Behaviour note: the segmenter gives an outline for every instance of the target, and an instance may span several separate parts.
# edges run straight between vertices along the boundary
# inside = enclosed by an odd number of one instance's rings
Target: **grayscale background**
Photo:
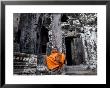
[[[97,73],[97,13],[14,13],[13,16],[13,29],[14,33],[13,40],[14,47],[13,66],[14,66],[13,73],[15,75],[51,75],[46,71],[46,67],[44,63],[45,61],[46,55],[50,54],[52,48],[57,47],[58,51],[65,54],[66,58],[65,65],[62,71],[63,75],[96,75]]]

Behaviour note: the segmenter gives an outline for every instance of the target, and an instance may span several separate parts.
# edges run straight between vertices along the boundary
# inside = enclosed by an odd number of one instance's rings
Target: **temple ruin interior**
[[[13,33],[14,31],[13,40],[14,50],[13,55],[13,67],[14,65],[13,73],[16,74],[20,75],[27,74],[36,74],[36,70],[38,66],[39,74],[46,74],[44,70],[45,70],[45,60],[46,56],[49,56],[52,49],[52,48],[57,47],[58,51],[65,54],[65,74],[74,75],[74,74],[79,75],[81,74],[86,75],[97,74],[97,13],[14,13],[13,16]]]

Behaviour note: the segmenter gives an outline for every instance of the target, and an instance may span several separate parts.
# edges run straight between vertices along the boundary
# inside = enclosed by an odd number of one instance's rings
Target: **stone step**
[[[90,69],[89,70],[87,65],[77,65],[75,66],[65,66],[65,75],[96,75],[97,73],[97,72]]]
[[[69,71],[65,72],[65,75],[97,75],[97,73],[98,72],[89,70],[87,71]]]
[[[87,65],[77,65],[73,66],[65,66],[65,70],[68,71],[85,71],[89,68],[88,67]]]

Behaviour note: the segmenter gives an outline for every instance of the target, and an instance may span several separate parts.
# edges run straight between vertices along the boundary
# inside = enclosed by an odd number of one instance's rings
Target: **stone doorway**
[[[84,62],[84,50],[81,38],[67,37],[65,39],[66,53],[66,57],[67,65],[69,66],[73,65],[77,65],[84,64],[85,60]]]
[[[66,37],[65,39],[66,51],[66,55],[67,65],[73,65],[72,55],[71,50],[71,38],[70,37]]]

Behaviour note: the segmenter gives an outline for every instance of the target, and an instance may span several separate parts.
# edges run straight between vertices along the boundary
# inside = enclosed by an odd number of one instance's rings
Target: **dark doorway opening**
[[[48,33],[48,29],[44,26],[42,26],[41,31],[41,52],[42,54],[46,54],[46,50],[47,42],[49,42]]]
[[[66,57],[67,65],[77,65],[84,64],[85,63],[84,54],[84,50],[82,42],[83,41],[79,38],[71,37],[67,37],[65,38],[66,52]]]
[[[66,55],[67,65],[73,65],[72,57],[71,50],[71,38],[70,37],[66,37],[65,39],[66,51]]]

